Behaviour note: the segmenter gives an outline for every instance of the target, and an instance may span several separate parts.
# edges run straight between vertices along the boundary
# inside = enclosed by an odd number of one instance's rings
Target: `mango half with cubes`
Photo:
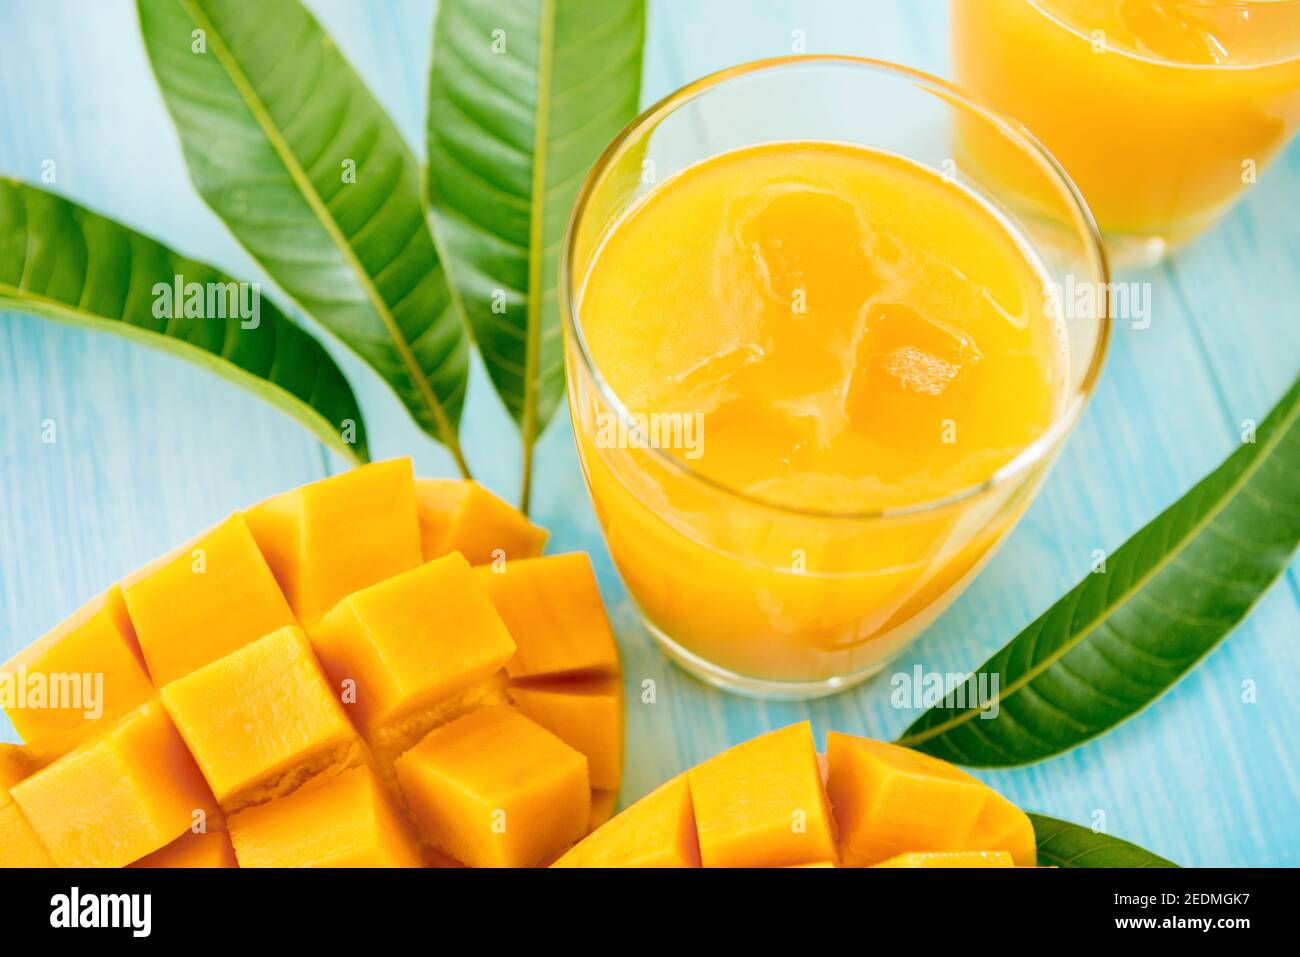
[[[1036,862],[1036,839],[1029,817],[988,786],[943,761],[899,746],[831,732],[823,765],[816,751],[810,726],[803,721],[736,746],[669,781],[594,831],[555,862],[555,867],[1033,867]]]
[[[25,743],[0,745],[0,867],[328,867],[537,866],[549,864],[613,814],[623,765],[622,670],[591,565],[585,555],[540,556],[547,533],[473,482],[415,479],[409,459],[370,464],[275,496],[227,519],[119,582],[0,668],[0,701]]]

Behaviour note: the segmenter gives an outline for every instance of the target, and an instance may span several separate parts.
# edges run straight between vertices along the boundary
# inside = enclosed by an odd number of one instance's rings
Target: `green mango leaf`
[[[323,347],[252,286],[239,286],[233,278],[211,266],[186,258],[153,240],[66,199],[10,179],[0,178],[0,306],[63,322],[114,332],[177,354],[242,385],[296,418],[326,443],[356,463],[367,460],[367,446],[361,414],[347,380]],[[202,291],[204,317],[184,314],[190,289]],[[179,277],[182,295],[175,295]]]
[[[1245,443],[1218,468],[1106,559],[1104,571],[1087,577],[972,675],[968,682],[907,728],[899,743],[969,767],[1008,767],[1051,757],[1086,742],[1142,710],[1188,672],[1241,621],[1288,564],[1300,541],[1300,383],[1299,379],[1256,431],[1253,442]],[[981,717],[976,681],[980,673],[998,676],[997,715]]]
[[[1177,868],[1175,864],[1131,843],[1071,823],[1040,815],[1029,814],[1036,836],[1039,865],[1066,868]]]
[[[467,382],[468,344],[439,262],[422,205],[418,163],[388,117],[313,17],[295,0],[138,0],[140,25],[150,61],[179,136],[196,190],[287,295],[362,357],[392,386],[419,425],[451,451],[462,471],[468,473],[456,435]]]
[[[439,0],[435,22],[429,99],[427,192],[440,248],[490,377],[521,432],[524,456],[522,507],[528,509],[533,445],[564,395],[560,312],[557,290],[561,244],[567,220],[584,177],[607,143],[637,114],[645,24],[645,0]]]

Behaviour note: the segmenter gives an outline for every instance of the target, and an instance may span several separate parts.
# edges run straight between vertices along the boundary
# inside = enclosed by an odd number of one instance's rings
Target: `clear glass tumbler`
[[[1078,185],[1103,230],[1112,261],[1147,265],[1201,232],[1224,214],[1300,128],[1300,0],[951,0],[951,37],[957,83],[1023,122],[1050,149]],[[1006,175],[1005,149],[974,134],[965,142],[970,156],[993,174]]]
[[[1104,287],[1110,276],[1093,217],[1060,167],[1022,127],[937,79],[894,65],[855,58],[808,56],[769,60],[730,69],[691,84],[644,112],[603,154],[580,192],[563,248],[560,280],[570,407],[580,460],[612,557],[652,633],[668,656],[707,682],[742,693],[777,698],[811,697],[836,692],[876,673],[927,626],[967,585],[1032,500],[1063,441],[1076,425],[1098,377],[1109,334],[1106,304],[1062,310],[1068,341],[1068,387],[1055,419],[1044,433],[986,481],[939,500],[870,513],[785,508],[726,487],[649,441],[612,444],[597,438],[612,416],[633,436],[642,427],[606,382],[584,339],[581,290],[603,236],[659,182],[704,159],[741,147],[773,142],[830,141],[894,153],[951,177],[998,211],[1040,261],[1050,288]],[[1019,174],[1013,182],[972,175],[954,160],[958,128],[998,140],[1019,159]]]

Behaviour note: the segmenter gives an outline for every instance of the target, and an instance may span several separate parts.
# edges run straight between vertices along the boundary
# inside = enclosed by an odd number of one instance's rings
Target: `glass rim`
[[[593,192],[626,144],[680,107],[726,81],[764,71],[803,65],[850,66],[910,83],[958,107],[981,115],[1040,160],[1071,206],[1100,283],[1108,290],[1111,273],[1100,230],[1081,192],[1057,160],[1025,126],[946,81],[925,72],[883,60],[839,54],[798,54],[754,60],[712,72],[677,89],[641,112],[607,146],[585,177],[570,215],[561,246],[559,288],[562,317],[567,333],[572,336],[584,367],[604,401],[619,415],[620,425],[633,434],[638,430],[627,407],[599,370],[587,342],[577,312],[573,270],[578,233]],[[988,478],[937,498],[873,510],[845,510],[810,508],[775,502],[711,477],[664,449],[647,445],[643,451],[669,469],[709,490],[766,511],[802,518],[863,521],[915,516],[945,508],[1005,485],[1043,462],[1077,425],[1100,377],[1112,332],[1111,310],[1108,295],[1100,312],[1098,333],[1087,368],[1046,429]]]
[[[1122,47],[1111,47],[1107,40],[1106,45],[1108,51],[1139,62],[1170,69],[1194,71],[1248,71],[1288,64],[1300,59],[1300,50],[1277,57],[1226,63],[1196,63],[1183,61]],[[1269,7],[1277,9],[1300,8],[1300,0],[1173,0],[1180,5],[1197,5],[1224,10],[1247,10]],[[1048,8],[1049,0],[1024,0],[1035,10],[1058,27],[1087,43],[1092,42],[1085,29],[1064,19],[1059,12]]]

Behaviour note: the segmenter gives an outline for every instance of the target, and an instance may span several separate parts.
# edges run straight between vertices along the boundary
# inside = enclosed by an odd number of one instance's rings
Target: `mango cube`
[[[617,790],[622,776],[623,754],[623,706],[622,681],[617,678],[596,678],[587,680],[563,680],[535,685],[514,685],[507,690],[510,700],[525,715],[586,756],[588,760],[591,784],[594,789]]]
[[[0,743],[0,869],[24,867],[54,867],[54,862],[12,798],[8,789],[37,770],[25,749],[17,745]]]
[[[931,852],[902,854],[872,866],[880,868],[1011,868],[1015,866],[1010,853],[1003,851],[982,851],[980,852]]]
[[[10,799],[7,803],[0,799],[0,869],[15,868],[50,868],[56,866],[44,845],[26,820],[17,804]]]
[[[837,856],[833,822],[823,785],[809,722],[802,722],[766,734],[731,749],[688,772],[702,861],[704,867],[772,867],[835,860]]]
[[[594,868],[628,867],[653,868],[699,868],[701,864],[692,800],[687,775],[679,775],[644,797],[583,840],[551,866],[557,867]]]
[[[229,836],[223,829],[198,832],[188,831],[164,847],[129,865],[134,868],[168,868],[199,869],[232,868],[238,867],[234,849]]]
[[[361,744],[300,629],[286,626],[160,689],[162,701],[196,760],[221,807],[230,813],[244,806],[287,793],[315,774],[333,772],[355,764],[361,755]]]
[[[458,551],[473,565],[529,558],[540,555],[547,539],[547,531],[529,522],[524,515],[477,483],[469,480],[420,479],[415,482],[423,556],[425,562]]]
[[[344,697],[345,705],[366,733],[373,737],[385,730],[404,736],[410,732],[397,726],[419,712],[494,675],[515,652],[515,645],[469,564],[461,555],[453,553],[351,594],[309,629],[311,641],[336,689],[354,681],[355,696]],[[431,724],[418,729],[422,734]]]
[[[122,867],[164,846],[187,830],[194,810],[210,802],[210,795],[194,762],[161,706],[154,700],[124,718],[109,731],[67,754],[11,788],[12,797],[58,867]]]
[[[991,842],[1007,841],[1022,818],[1030,840],[1016,848],[1016,863],[1033,866],[1032,826],[1026,815],[980,781],[940,759],[900,746],[831,732],[828,738],[828,790],[840,831],[841,852],[845,863],[854,866],[872,865],[907,852],[1000,851],[1009,847]],[[991,803],[997,807],[988,820],[988,831],[976,828]]]
[[[594,831],[610,820],[614,815],[618,801],[618,792],[614,790],[597,789],[593,788],[591,795],[591,808],[588,820],[587,831]]]
[[[279,628],[297,623],[243,518],[237,514],[181,548],[147,566],[121,583],[122,595],[154,684],[161,687]]]
[[[509,562],[500,570],[487,566],[476,569],[493,603],[518,647],[516,654],[505,666],[512,679],[582,672],[611,675],[619,672],[618,653],[588,556],[581,552]]]
[[[435,849],[473,867],[529,867],[544,863],[584,835],[590,810],[587,758],[541,727],[508,706],[492,706],[475,711],[433,731],[396,761],[397,776],[423,837]]]
[[[276,496],[243,513],[293,612],[304,625],[311,625],[347,595],[418,565],[422,557],[412,466],[408,458],[368,464]]]
[[[418,867],[421,861],[415,844],[391,803],[382,785],[369,767],[362,765],[330,778],[312,782],[289,795],[244,810],[229,818],[230,833],[240,867]]]
[[[119,589],[115,586],[90,602],[0,668],[0,701],[18,732],[27,743],[49,743],[64,751],[110,727],[116,720],[153,698],[154,691]]]

